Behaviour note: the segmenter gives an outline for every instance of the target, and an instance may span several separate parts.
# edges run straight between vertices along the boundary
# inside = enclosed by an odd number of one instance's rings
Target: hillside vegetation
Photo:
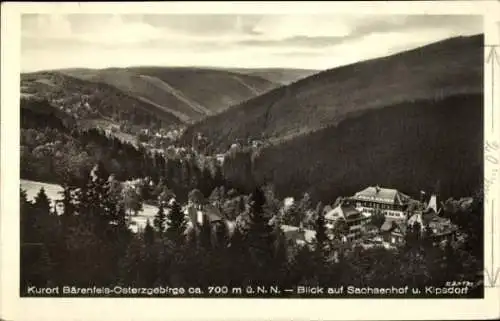
[[[404,103],[386,108],[371,111],[320,131],[262,150],[253,165],[253,172],[258,182],[273,182],[281,195],[292,195],[299,196],[306,190],[317,199],[327,202],[334,200],[338,195],[352,195],[363,187],[376,185],[393,187],[416,197],[420,190],[431,191],[437,190],[442,198],[467,196],[472,195],[481,188],[483,175],[483,120],[483,95],[459,95],[440,100],[427,100]]]
[[[407,102],[429,99],[438,99],[460,94],[470,94],[483,93],[483,35],[478,36],[453,38],[412,50],[386,57],[362,62],[321,72],[287,86],[280,87],[232,108],[222,113],[206,119],[189,128],[186,132],[187,139],[197,132],[203,133],[213,141],[215,147],[224,150],[237,140],[262,139],[276,142],[287,140],[325,127],[338,124],[343,120],[369,110],[398,105]]]
[[[231,150],[224,163],[226,178],[239,188],[250,190],[256,184],[273,183],[279,196],[298,196],[308,191],[314,199],[329,202],[340,196],[347,196],[369,185],[394,187],[412,195],[418,195],[420,190],[433,191],[437,188],[442,197],[456,197],[472,195],[481,189],[483,168],[483,62],[482,35],[448,40],[392,56],[343,67],[318,74],[251,100],[227,112],[211,117],[187,130],[187,136],[202,131],[212,142],[213,150],[225,151],[229,145],[237,141],[244,143],[239,150]],[[245,148],[248,138],[261,139],[268,140],[261,148]]]
[[[99,70],[89,69],[67,69],[60,72],[86,81],[106,83],[155,107],[173,114],[184,122],[191,122],[199,120],[209,115],[215,114],[276,87],[274,83],[258,76],[242,74],[224,70],[195,68],[169,67],[133,67],[129,68],[112,68]]]
[[[287,85],[294,82],[312,75],[321,71],[317,70],[303,69],[275,68],[242,68],[240,69],[229,69],[232,71],[248,75],[257,76],[268,80],[275,83],[280,84]]]
[[[158,108],[135,97],[121,91],[112,86],[103,83],[86,81],[66,75],[56,71],[21,74],[21,100],[47,101],[57,109],[77,119],[86,120],[109,120],[116,124],[152,128],[167,127],[182,124],[181,120],[167,111]]]

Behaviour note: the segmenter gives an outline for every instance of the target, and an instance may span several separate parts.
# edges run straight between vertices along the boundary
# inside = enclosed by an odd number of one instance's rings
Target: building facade
[[[345,236],[348,241],[352,241],[358,239],[362,236],[363,231],[363,227],[369,219],[353,206],[347,203],[342,203],[330,211],[325,214],[325,225],[330,231],[335,229],[336,224],[342,221],[345,222],[346,226],[347,232]]]
[[[387,243],[392,246],[399,246],[405,244],[405,239],[407,228],[406,222],[399,220],[387,220],[380,229],[383,239]]]
[[[408,204],[411,199],[410,197],[394,189],[384,188],[377,186],[370,186],[350,197],[349,200],[354,203],[356,209],[363,213],[367,213],[372,215],[378,212],[383,213],[387,218],[396,219],[407,219],[407,214],[406,212]]]

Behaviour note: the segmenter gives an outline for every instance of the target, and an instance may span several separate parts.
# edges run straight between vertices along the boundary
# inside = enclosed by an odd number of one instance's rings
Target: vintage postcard
[[[437,2],[241,3],[6,3],[2,4],[1,263],[0,317],[5,320],[215,319],[414,319],[500,317],[500,266],[498,162],[500,158],[498,108],[500,80],[499,1]]]

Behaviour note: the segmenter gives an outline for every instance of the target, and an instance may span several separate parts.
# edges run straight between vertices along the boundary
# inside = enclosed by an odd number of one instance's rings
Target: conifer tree
[[[318,253],[322,256],[324,255],[324,252],[328,238],[326,231],[325,220],[325,215],[323,211],[319,211],[316,221],[315,227],[316,237],[316,248]]]
[[[116,225],[120,231],[127,231],[128,229],[128,224],[126,210],[124,204],[120,201],[117,205],[116,215],[115,218]]]
[[[281,224],[281,219],[279,215],[275,217],[273,231],[274,245],[274,249],[273,266],[271,272],[276,275],[276,280],[280,284],[284,281],[287,275],[288,269],[288,246],[286,237],[282,229]]]
[[[206,215],[203,215],[203,220],[200,227],[200,234],[199,239],[201,247],[205,249],[206,250],[211,250],[212,248],[212,227]]]
[[[412,249],[415,245],[416,244],[415,233],[414,231],[415,229],[414,225],[408,225],[404,238],[405,240],[405,249],[407,250]]]
[[[170,210],[167,216],[167,220],[168,224],[167,231],[169,239],[177,243],[182,243],[184,239],[184,233],[186,229],[187,225],[186,219],[184,215],[181,210],[179,203],[174,199],[173,199],[170,205]]]
[[[63,198],[62,199],[62,203],[64,208],[63,211],[63,216],[66,217],[70,217],[74,215],[75,213],[75,205],[73,201],[72,194],[73,189],[67,185],[63,185],[63,190],[61,193]]]
[[[105,210],[102,201],[107,196],[106,189],[106,181],[109,176],[105,170],[102,163],[98,163],[92,170],[89,175],[87,183],[84,187],[81,194],[82,198],[80,203],[81,207],[81,211],[79,211],[83,218],[87,221],[95,228],[104,226]]]
[[[201,174],[201,177],[198,188],[199,188],[205,197],[208,197],[210,193],[213,189],[214,188],[213,179],[210,169],[207,167],[203,167]]]
[[[33,205],[27,198],[27,194],[25,190],[21,189],[20,192],[20,224],[21,228],[20,231],[21,243],[30,242],[34,239],[35,218],[36,218],[32,209]]]
[[[215,237],[216,245],[219,249],[223,249],[227,247],[229,240],[229,235],[228,226],[225,224],[220,224],[215,227]]]
[[[44,190],[43,186],[39,191],[35,198],[35,201],[33,205],[33,218],[32,222],[33,226],[33,238],[41,242],[48,236],[47,232],[50,227],[51,202]]]
[[[273,246],[274,242],[273,232],[273,228],[269,223],[269,218],[265,216],[264,208],[266,200],[265,196],[261,188],[257,187],[252,194],[250,200],[249,225],[247,235],[247,244],[249,247],[253,264],[256,264],[258,268],[263,268],[264,270],[260,270],[262,273],[269,265],[272,260],[274,252]]]
[[[250,273],[255,272],[250,265],[251,262],[248,254],[249,252],[248,246],[244,235],[238,227],[235,227],[234,231],[231,237],[227,253],[227,257],[230,262],[229,267],[228,278],[230,285],[236,285],[244,283],[247,279],[247,274],[252,274]]]
[[[144,231],[144,241],[146,246],[151,246],[154,242],[154,230],[150,223],[150,221],[148,218]]]
[[[43,187],[42,186],[35,198],[35,200],[34,207],[38,214],[39,215],[48,215],[50,212],[51,204],[50,206],[50,201]]]
[[[119,278],[123,285],[143,285],[142,281],[144,276],[143,272],[141,268],[143,264],[144,260],[144,246],[140,243],[140,239],[134,238],[128,246],[126,251],[124,255],[120,261],[119,268]]]
[[[167,217],[164,210],[164,203],[160,202],[158,211],[155,216],[153,222],[153,224],[156,230],[160,236],[164,233],[166,226]]]
[[[31,201],[30,203],[27,198],[27,194],[26,190],[25,190],[21,188],[20,191],[20,209],[21,211],[25,209],[27,206],[31,205]]]
[[[444,251],[446,271],[448,276],[452,276],[457,275],[457,273],[460,269],[462,265],[460,261],[458,260],[457,259],[457,254],[450,241],[448,240],[447,239],[445,246]]]
[[[214,179],[213,177],[214,184],[214,188],[217,187],[223,186],[225,181],[223,174],[222,169],[220,165],[216,165],[215,168]]]
[[[432,238],[434,233],[432,228],[428,225],[427,225],[424,230],[424,245],[425,247],[429,247],[433,245],[433,242]]]

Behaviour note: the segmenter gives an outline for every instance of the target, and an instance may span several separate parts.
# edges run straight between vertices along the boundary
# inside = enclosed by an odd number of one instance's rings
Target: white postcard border
[[[51,298],[19,298],[19,141],[20,25],[20,13],[179,13],[257,13],[302,14],[321,13],[354,14],[478,14],[484,17],[485,45],[498,45],[500,41],[500,1],[430,1],[426,2],[247,2],[233,3],[229,2],[113,3],[3,3],[1,13],[2,52],[1,65],[1,199],[0,233],[1,238],[0,285],[0,318],[6,320],[107,320],[140,319],[151,320],[236,319],[240,320],[271,319],[281,320],[292,319],[361,320],[382,319],[459,319],[500,317],[500,275],[496,280],[496,287],[486,287],[484,299],[270,299],[167,299]],[[500,216],[499,184],[496,177],[488,189],[488,200],[485,204],[485,265],[492,280],[500,270]],[[498,143],[500,124],[498,120],[498,106],[500,99],[500,65],[495,71],[496,87],[493,93],[491,67],[485,60],[484,78],[485,82],[485,142]],[[492,178],[500,165],[485,161],[485,178]],[[490,154],[499,161],[500,153],[497,149]],[[485,59],[490,54],[492,47],[485,47]],[[489,125],[492,119],[497,122],[494,130]],[[495,105],[492,110],[492,92],[495,96]]]

